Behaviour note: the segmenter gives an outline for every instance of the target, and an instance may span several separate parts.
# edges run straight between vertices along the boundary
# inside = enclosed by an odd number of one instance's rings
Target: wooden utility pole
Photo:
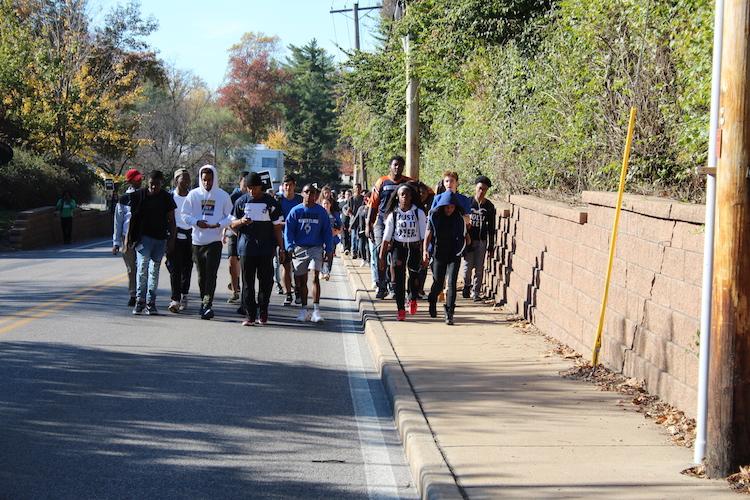
[[[708,399],[707,474],[713,478],[724,477],[736,471],[740,465],[750,464],[750,233],[748,226],[750,222],[750,50],[748,35],[750,28],[750,4],[745,0],[727,0],[725,4],[721,80],[721,107],[717,173],[717,212],[718,224],[714,248],[714,266],[712,328]]]
[[[411,44],[410,37],[407,35],[402,38],[402,43],[405,54],[407,86],[406,93],[406,161],[405,174],[414,179],[419,179],[420,162],[419,139],[419,80],[415,77],[411,68]],[[394,12],[394,20],[398,21],[405,15],[406,7],[406,0],[398,0]]]
[[[352,9],[344,9],[330,10],[329,14],[342,13],[347,13],[352,12],[353,14],[355,41],[355,50],[360,51],[360,37],[359,16],[359,12],[373,10],[382,8],[382,5],[373,6],[360,8],[358,2],[354,2]],[[359,165],[355,162],[353,175],[355,183],[359,182],[365,184],[366,182],[366,172],[364,162],[360,161]],[[362,159],[362,152],[359,152],[359,158]],[[364,178],[365,182],[361,182]],[[355,155],[357,153],[355,149]]]

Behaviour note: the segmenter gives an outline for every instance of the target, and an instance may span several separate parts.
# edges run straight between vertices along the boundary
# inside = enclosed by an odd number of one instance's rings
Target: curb
[[[373,298],[359,274],[350,270],[353,266],[350,258],[342,257],[364,326],[364,332],[378,372],[390,402],[396,424],[410,469],[419,493],[423,499],[462,499],[466,498],[459,487],[435,440],[435,438],[407,376],[393,348],[386,328],[375,309]]]

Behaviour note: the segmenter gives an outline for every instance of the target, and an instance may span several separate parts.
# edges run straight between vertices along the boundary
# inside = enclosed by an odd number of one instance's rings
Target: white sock
[[[314,302],[313,307],[315,311],[319,311],[319,304]]]

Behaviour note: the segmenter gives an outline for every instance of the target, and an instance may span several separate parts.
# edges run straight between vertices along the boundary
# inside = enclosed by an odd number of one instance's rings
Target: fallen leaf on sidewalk
[[[706,472],[705,465],[698,465],[682,470],[681,474],[692,477],[701,478],[706,478]]]
[[[746,493],[750,493],[750,466],[741,466],[738,472],[727,477],[727,481],[730,483],[730,487],[734,490],[738,492]]]

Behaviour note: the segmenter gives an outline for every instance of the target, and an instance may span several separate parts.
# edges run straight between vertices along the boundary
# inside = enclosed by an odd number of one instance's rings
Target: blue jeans
[[[158,284],[161,261],[165,253],[166,247],[166,240],[162,240],[151,238],[147,236],[142,236],[141,242],[136,246],[137,264],[137,289],[136,293],[138,302],[142,303],[146,302],[150,304],[154,304],[156,299],[156,292]]]
[[[379,277],[378,260],[377,251],[379,248],[372,239],[368,239],[369,248],[370,256],[370,263],[372,279],[372,282],[379,284]]]

